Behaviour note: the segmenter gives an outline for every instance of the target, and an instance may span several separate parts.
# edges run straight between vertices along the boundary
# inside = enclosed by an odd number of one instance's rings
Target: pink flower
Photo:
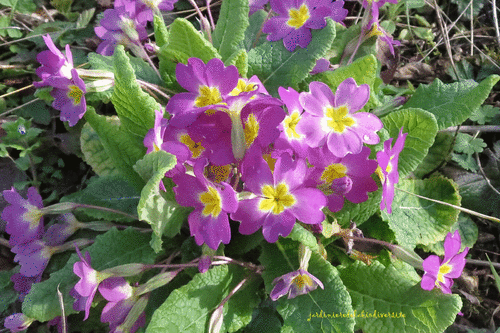
[[[283,296],[288,294],[288,300],[297,297],[295,296],[306,294],[316,289],[318,286],[324,289],[322,282],[314,276],[305,270],[299,268],[299,270],[286,274],[277,278],[273,281],[274,287],[270,294],[270,298],[274,301]]]
[[[363,143],[372,144],[377,144],[380,140],[376,132],[384,126],[379,118],[373,114],[365,112],[356,112],[363,108],[368,101],[370,96],[369,86],[365,84],[358,86],[353,78],[348,78],[339,85],[334,95],[331,89],[324,83],[315,81],[310,83],[309,87],[310,91],[300,93],[299,99],[305,110],[304,116],[296,127],[297,131],[305,135],[305,142],[312,148],[321,147],[326,144],[329,150],[337,157],[345,157],[348,153],[355,154],[361,153]]]
[[[173,180],[177,186],[173,189],[175,193],[177,202],[183,206],[190,206],[196,209],[188,215],[188,220],[191,233],[198,245],[205,243],[212,249],[216,250],[221,242],[225,244],[229,243],[231,236],[228,214],[236,211],[238,204],[236,193],[229,184],[222,182],[219,184],[212,183],[207,180],[203,173],[204,167],[208,164],[206,159],[195,164],[194,169],[195,177],[185,174],[173,176]]]
[[[35,187],[29,187],[27,194],[27,199],[23,199],[14,188],[2,192],[5,199],[10,205],[8,206],[2,211],[1,218],[7,222],[6,231],[10,236],[9,244],[13,247],[17,245],[35,240],[41,238],[44,230],[43,219],[43,214],[42,210],[43,206],[42,199]]]
[[[333,2],[329,0],[270,0],[272,10],[279,14],[266,22],[263,28],[263,33],[269,33],[267,39],[270,41],[277,41],[283,39],[284,46],[290,52],[294,51],[298,44],[301,48],[306,48],[312,39],[311,29],[323,29],[326,25],[326,18],[329,17],[338,23],[346,17],[348,11],[343,8],[344,2],[340,1]]]
[[[392,138],[384,142],[384,149],[376,154],[378,163],[383,176],[383,191],[382,200],[380,206],[381,211],[387,207],[387,213],[391,214],[392,210],[391,206],[394,198],[394,185],[399,182],[398,163],[399,155],[403,149],[406,137],[408,133],[403,134],[401,129],[395,144],[391,149]]]
[[[466,263],[465,257],[470,249],[466,247],[463,252],[459,253],[461,246],[461,239],[458,229],[454,234],[450,233],[446,236],[444,243],[445,256],[442,261],[435,255],[431,255],[423,261],[424,274],[421,281],[421,287],[425,290],[432,290],[435,286],[441,289],[443,293],[451,293],[451,288],[454,282],[453,279],[460,277]]]

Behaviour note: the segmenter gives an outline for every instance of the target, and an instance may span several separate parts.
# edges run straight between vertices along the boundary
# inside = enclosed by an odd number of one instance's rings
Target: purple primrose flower
[[[232,213],[236,211],[238,204],[236,193],[229,184],[222,182],[219,184],[212,183],[207,180],[203,173],[204,167],[208,164],[206,158],[205,161],[197,162],[194,167],[194,171],[195,177],[185,174],[173,176],[173,180],[177,186],[173,189],[175,193],[177,201],[180,205],[194,207],[194,211],[190,213],[188,220],[191,233],[198,245],[205,243],[212,249],[216,250],[221,242],[225,244],[229,243],[231,236],[229,221],[227,213]]]
[[[34,319],[29,318],[22,313],[15,313],[15,314],[8,316],[5,320],[4,324],[5,328],[10,329],[10,333],[20,332],[26,330],[31,324],[34,320]]]
[[[448,233],[444,242],[444,248],[445,254],[442,262],[437,255],[431,255],[423,261],[424,274],[421,281],[421,287],[425,290],[431,290],[436,287],[440,288],[443,293],[451,293],[451,288],[454,282],[453,279],[460,277],[465,266],[466,261],[465,257],[470,249],[466,247],[463,251],[459,253],[461,246],[461,238],[458,230],[453,233]]]
[[[215,58],[210,60],[205,64],[199,58],[189,58],[187,65],[181,63],[177,64],[176,71],[176,77],[179,84],[189,92],[177,93],[169,100],[165,110],[172,115],[171,124],[176,127],[184,128],[194,122],[201,113],[214,108],[215,105],[223,104],[225,99],[233,89],[237,87],[238,81],[238,71],[236,67],[232,65],[226,67],[220,59]]]
[[[384,149],[376,154],[378,163],[380,167],[380,171],[383,179],[383,193],[382,200],[380,204],[380,210],[387,208],[387,213],[391,214],[392,210],[392,204],[394,197],[394,185],[398,183],[399,179],[398,164],[399,155],[403,149],[406,137],[409,133],[402,133],[403,128],[401,128],[394,147],[391,148],[392,138],[385,141],[384,144]]]
[[[12,248],[12,252],[17,254],[13,260],[21,265],[20,274],[21,274],[27,277],[35,277],[40,275],[46,267],[51,257],[56,251],[58,247],[48,246],[43,240],[34,240],[27,243],[19,244]]]
[[[82,118],[86,111],[86,98],[85,100],[86,87],[84,82],[78,75],[76,69],[71,69],[72,79],[69,79],[65,77],[50,77],[46,79],[46,83],[54,88],[51,92],[51,95],[54,99],[52,106],[56,109],[61,111],[60,117],[61,121],[68,121],[69,126],[73,126]]]
[[[288,300],[297,297],[295,296],[306,294],[314,290],[319,286],[320,288],[324,289],[322,282],[314,276],[305,270],[301,269],[289,273],[275,279],[273,282],[275,285],[270,294],[270,298],[274,301],[283,296],[288,294]]]
[[[37,56],[37,61],[42,65],[36,69],[36,74],[43,80],[40,82],[35,82],[33,83],[36,88],[40,88],[49,85],[45,81],[46,78],[54,76],[59,77],[65,77],[71,80],[71,71],[73,68],[73,62],[72,55],[69,44],[66,44],[65,49],[66,56],[64,56],[60,50],[54,44],[49,34],[42,37],[49,50],[42,51]]]
[[[38,193],[35,187],[29,187],[27,194],[27,199],[23,199],[16,191],[14,188],[2,192],[5,199],[10,205],[8,206],[2,211],[1,218],[7,222],[6,231],[10,236],[9,244],[13,247],[17,245],[39,239],[41,238],[44,230],[43,219],[43,213],[41,209],[43,208],[42,198]]]
[[[277,41],[283,39],[284,46],[290,52],[294,51],[298,44],[302,48],[306,48],[309,44],[312,38],[311,29],[321,29],[325,27],[327,23],[325,18],[329,17],[338,23],[346,17],[348,11],[343,8],[344,2],[340,0],[333,2],[329,0],[270,0],[271,7],[274,12],[278,13],[278,16],[272,18],[265,23],[262,31],[269,34],[267,38],[270,41]]]
[[[269,165],[265,162],[260,153],[260,149],[253,149],[248,152],[243,162],[242,171],[242,177],[245,182],[246,189],[257,197],[240,201],[236,212],[231,214],[232,219],[241,222],[239,232],[245,235],[254,233],[261,227],[265,239],[269,242],[273,243],[277,241],[280,235],[285,237],[290,234],[297,219],[306,224],[314,224],[321,223],[324,219],[324,215],[321,209],[326,205],[326,196],[318,189],[305,187],[304,183],[307,167],[305,160],[300,159],[293,161],[289,154],[282,154],[275,163],[274,172],[271,172]]]
[[[384,126],[379,118],[371,113],[357,111],[361,110],[368,101],[370,96],[369,87],[366,83],[358,86],[353,78],[348,78],[339,85],[334,95],[331,89],[325,83],[314,81],[309,84],[310,92],[304,92],[300,93],[299,99],[305,110],[303,118],[297,125],[296,129],[305,135],[305,139],[309,146],[313,148],[320,147],[326,144],[329,150],[337,157],[343,157],[349,153],[354,154],[360,153],[364,143],[371,144],[377,144],[380,140],[376,132]]]

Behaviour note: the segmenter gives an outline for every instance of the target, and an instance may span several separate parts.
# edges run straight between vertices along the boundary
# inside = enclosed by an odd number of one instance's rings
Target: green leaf
[[[498,115],[500,114],[500,109],[491,105],[483,105],[475,111],[474,111],[470,117],[471,120],[476,122],[481,125],[485,125],[484,124],[489,122],[493,119]]]
[[[482,152],[487,145],[482,138],[476,138],[468,134],[459,132],[457,134],[454,149],[457,152],[466,154],[471,155],[477,152],[478,153]]]
[[[50,3],[50,4],[55,8],[61,13],[65,15],[67,15],[71,10],[71,6],[73,2],[73,0],[51,0]]]
[[[140,160],[134,165],[134,169],[147,183],[141,191],[141,196],[137,210],[140,219],[150,224],[153,230],[151,245],[157,254],[162,248],[162,235],[165,234],[172,237],[179,232],[180,228],[186,217],[189,209],[178,205],[174,202],[167,201],[160,193],[160,183],[166,172],[172,169],[176,163],[176,157],[164,151],[148,153],[144,158]]]
[[[214,58],[221,58],[221,56],[211,43],[204,38],[202,34],[187,20],[183,18],[176,18],[170,27],[168,44],[162,46],[159,53],[160,61],[168,59],[176,63],[178,62],[187,63],[188,58],[193,57],[201,58],[205,63]]]
[[[256,38],[266,19],[268,14],[263,10],[258,10],[249,17],[249,25],[246,30],[244,39],[242,45],[246,50],[247,52],[257,46],[263,44],[266,40],[265,34],[260,33],[259,39],[256,43]]]
[[[269,333],[280,333],[282,325],[279,314],[276,310],[272,300],[266,299],[260,304],[258,308],[254,310],[252,321],[244,329],[243,333],[260,333],[264,332]]]
[[[385,128],[389,133],[390,137],[394,138],[393,143],[394,144],[401,128],[403,128],[403,133],[408,133],[405,142],[404,148],[399,157],[398,168],[400,178],[404,177],[417,168],[424,159],[433,143],[438,130],[436,120],[432,114],[420,109],[404,109],[391,113],[382,119]]]
[[[250,50],[248,54],[249,70],[248,76],[257,75],[270,93],[272,95],[277,95],[278,86],[298,88],[298,84],[307,77],[308,73],[313,69],[317,60],[325,55],[335,37],[335,24],[329,19],[326,27],[320,30],[314,30],[312,33],[312,40],[306,50],[298,47],[291,53],[284,46],[282,40],[274,42],[266,42],[255,48]]]
[[[450,155],[454,139],[454,135],[448,132],[438,132],[435,138],[433,145],[429,149],[428,153],[423,160],[419,165],[413,172],[417,178],[421,178],[425,175],[434,170],[439,166],[450,159]]]
[[[146,330],[147,333],[163,332],[176,332],[191,333],[207,332],[210,317],[215,309],[234,287],[245,277],[246,271],[241,267],[233,265],[221,265],[213,268],[202,274],[198,273],[188,284],[173,291],[167,299],[155,312]],[[223,320],[221,332],[233,332],[246,325],[250,322],[253,309],[259,302],[257,294],[259,284],[250,282],[232,296],[223,308]]]
[[[36,11],[36,5],[34,1],[30,0],[0,0],[0,5],[11,7],[13,12],[18,12],[24,14],[30,14]]]
[[[18,298],[18,293],[13,289],[13,284],[10,279],[14,272],[15,271],[2,270],[4,271],[0,271],[0,293],[3,297],[0,297],[0,315],[7,311],[11,304],[15,302]]]
[[[155,255],[148,243],[149,235],[135,231],[129,228],[123,231],[118,231],[115,227],[104,234],[96,237],[94,244],[87,248],[81,252],[89,251],[92,259],[92,268],[99,271],[109,268],[130,263],[134,263],[153,264]],[[48,280],[33,285],[30,292],[25,298],[22,308],[22,312],[27,316],[42,322],[51,320],[57,316],[61,316],[61,312],[57,292],[58,286],[63,296],[65,314],[69,315],[76,312],[73,308],[74,298],[68,293],[80,279],[73,272],[73,266],[75,262],[80,260],[76,254],[72,254],[64,268],[50,275]]]
[[[291,233],[286,237],[299,242],[309,247],[312,251],[319,252],[319,250],[318,243],[316,238],[313,234],[298,223],[295,223],[295,224],[291,232]]]
[[[385,266],[376,261],[369,266],[357,260],[355,263],[347,267],[339,267],[339,273],[352,299],[353,306],[356,316],[356,325],[367,333],[391,332],[395,333],[404,332],[442,332],[455,321],[456,316],[462,307],[462,302],[459,296],[454,294],[444,294],[437,289],[430,291],[423,290],[420,286],[418,275],[413,271],[392,265]]]
[[[340,211],[334,213],[326,208],[324,210],[325,214],[335,218],[338,224],[343,227],[348,227],[351,221],[355,221],[358,226],[370,218],[373,214],[379,210],[382,194],[382,190],[380,187],[379,190],[372,192],[368,193],[368,200],[364,202],[357,204],[352,203],[346,199],[343,207]]]
[[[132,215],[136,215],[137,211],[137,206],[139,202],[139,194],[132,185],[123,179],[115,176],[104,176],[92,180],[85,189],[62,198],[60,202],[71,202],[98,206],[117,210]],[[81,208],[78,210],[83,212],[88,216],[93,218],[120,221],[132,221],[131,219],[122,215],[102,210]]]
[[[368,55],[359,59],[358,59],[348,66],[344,66],[339,68],[334,71],[328,71],[312,76],[310,80],[325,82],[334,92],[340,84],[342,82],[348,78],[352,78],[356,81],[357,85],[368,84],[370,88],[370,98],[368,102],[362,110],[366,110],[374,108],[380,103],[377,100],[375,92],[376,90],[376,79],[378,75],[378,62],[374,55]]]
[[[469,80],[449,84],[445,84],[437,78],[432,84],[426,85],[420,85],[413,96],[407,102],[404,106],[406,108],[420,108],[430,112],[435,115],[438,125],[438,129],[441,130],[453,126],[459,125],[472,115],[474,111],[478,109],[488,96],[494,85],[500,80],[500,76],[496,75],[491,75],[478,85],[475,81]]]
[[[100,176],[115,176],[120,175],[120,171],[115,166],[111,158],[107,153],[102,144],[97,134],[90,125],[89,123],[85,123],[82,129],[80,137],[80,143],[85,162],[90,165],[95,173]],[[109,118],[111,122],[118,126],[119,126],[119,118]]]
[[[249,2],[246,0],[225,0],[222,4],[215,29],[212,34],[213,44],[218,50],[224,62],[234,53],[240,49],[245,36],[245,32],[249,24]]]
[[[183,18],[176,18],[170,26],[168,44],[163,45],[158,53],[160,72],[162,78],[165,82],[165,86],[170,89],[176,91],[183,91],[176,79],[175,71],[177,63],[182,63],[186,64],[188,59],[191,57],[201,58],[206,64],[210,59],[217,58],[222,58],[218,52],[209,41],[207,41],[199,31],[187,20]]]
[[[110,158],[123,177],[132,183],[137,189],[141,189],[144,183],[137,173],[133,170],[133,166],[138,160],[144,156],[146,149],[143,144],[142,139],[123,130],[120,126],[116,124],[116,117],[108,117],[97,115],[92,107],[88,106],[85,114],[85,118],[98,135],[102,145]]]
[[[154,15],[154,21],[155,41],[157,46],[161,48],[164,45],[168,43],[168,31],[162,16]]]
[[[417,244],[428,245],[444,239],[446,235],[450,230],[452,225],[457,221],[459,211],[454,208],[437,203],[422,199],[401,191],[395,190],[395,196],[392,205],[392,214],[387,214],[386,211],[382,211],[382,219],[389,222],[389,227],[394,231],[397,242],[404,247],[410,249],[414,249]],[[459,206],[461,198],[458,192],[456,184],[450,180],[443,177],[436,177],[422,180],[405,179],[400,180],[396,187],[415,194]]]
[[[354,332],[354,318],[320,318],[312,317],[316,314],[348,313],[352,311],[349,295],[339,276],[337,269],[319,255],[313,252],[309,264],[309,272],[323,283],[325,290],[319,288],[305,295],[300,295],[292,299],[282,297],[277,301],[278,305],[277,309],[284,319],[284,329],[293,332]],[[297,243],[284,239],[280,239],[278,244],[284,248],[285,255],[273,244],[265,243],[259,260],[266,267],[262,275],[264,280],[267,292],[270,293],[273,287],[273,280],[298,268],[297,254],[298,248]],[[289,266],[290,261],[294,267]]]
[[[451,158],[453,161],[458,163],[463,169],[471,171],[477,171],[478,169],[478,165],[473,155],[454,153],[452,153]]]
[[[224,62],[225,66],[233,65],[237,67],[240,77],[247,77],[248,67],[248,56],[247,52],[243,49],[241,49],[236,51]]]
[[[453,233],[458,229],[461,237],[461,251],[463,251],[465,247],[472,248],[476,242],[478,237],[478,227],[469,216],[462,213],[459,214],[458,221],[451,227],[450,232]],[[443,257],[444,253],[444,240],[431,245],[423,247],[427,252],[432,252]]]
[[[161,106],[155,101],[153,97],[142,91],[136,80],[135,72],[130,63],[129,59],[126,55],[123,46],[120,45],[116,48],[113,56],[113,60],[115,77],[115,84],[113,94],[111,100],[120,119],[122,125],[124,129],[138,136],[142,140],[149,130],[154,124],[155,114],[155,110],[161,110]]]

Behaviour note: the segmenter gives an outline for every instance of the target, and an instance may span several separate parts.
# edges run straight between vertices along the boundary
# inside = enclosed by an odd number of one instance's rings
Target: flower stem
[[[131,215],[127,213],[113,209],[105,207],[90,205],[85,204],[81,204],[75,203],[77,209],[78,208],[86,208],[93,209],[110,212],[118,214],[124,216],[128,217],[135,220],[139,220],[137,216]]]

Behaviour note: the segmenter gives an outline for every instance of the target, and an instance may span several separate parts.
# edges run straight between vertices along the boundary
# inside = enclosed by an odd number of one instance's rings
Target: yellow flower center
[[[327,119],[327,125],[334,131],[338,133],[343,133],[346,127],[352,126],[356,123],[354,119],[348,115],[348,110],[347,106],[341,106],[336,108],[328,107],[325,111],[325,116],[330,119]]]
[[[157,143],[153,143],[153,151],[156,152],[157,152],[161,150],[156,144]]]
[[[275,188],[269,185],[265,185],[262,189],[262,193],[265,198],[260,201],[259,205],[259,209],[263,211],[272,211],[273,214],[278,215],[283,212],[286,208],[290,207],[295,204],[296,200],[292,195],[288,193],[288,189],[286,184],[281,183]]]
[[[289,116],[285,117],[283,124],[285,131],[286,135],[290,138],[298,139],[301,138],[301,134],[300,136],[296,131],[296,127],[301,118],[299,112],[294,112]]]
[[[385,179],[385,177],[380,166],[377,166],[376,170],[375,171],[376,175],[377,174],[381,181],[383,183]]]
[[[216,87],[210,87],[203,85],[202,84],[199,88],[199,95],[196,99],[195,102],[195,106],[198,107],[202,107],[206,106],[220,103],[222,100],[220,92],[218,88]]]
[[[303,290],[305,285],[311,287],[313,286],[313,282],[311,278],[307,275],[305,274],[301,274],[303,275],[299,275],[292,279],[292,283],[296,285],[298,289]]]
[[[205,149],[201,144],[200,142],[196,143],[192,140],[188,134],[185,134],[180,137],[179,141],[187,146],[191,152],[191,156],[192,158],[196,158],[200,156],[203,152]]]
[[[236,96],[238,95],[242,92],[249,92],[253,91],[257,89],[257,85],[249,82],[247,84],[243,79],[239,78],[237,86],[228,94],[232,96]]]
[[[328,165],[323,172],[320,178],[326,183],[330,184],[336,179],[341,178],[346,176],[347,167],[340,163],[333,163],[335,164]]]
[[[254,114],[252,112],[248,117],[245,123],[244,131],[246,146],[247,148],[250,147],[258,135],[260,125],[259,124]]]
[[[270,153],[269,154],[265,154],[264,153],[263,158],[267,163],[270,168],[271,171],[274,172],[275,165],[277,160],[273,158],[272,157]]]
[[[222,201],[220,196],[216,189],[210,186],[209,185],[208,191],[204,192],[199,195],[199,200],[204,204],[204,208],[202,211],[202,216],[207,216],[212,215],[213,218],[216,218],[220,214],[221,210],[221,205]]]
[[[382,32],[377,24],[373,24],[372,28],[371,29],[368,33],[368,38],[375,36],[381,36],[385,34]]]
[[[210,178],[214,177],[215,178],[215,182],[219,183],[227,179],[228,178],[232,168],[230,164],[222,166],[213,165],[209,165],[207,169],[207,173],[211,176]]]
[[[84,94],[82,90],[78,87],[75,85],[69,85],[69,90],[67,94],[69,98],[73,100],[73,104],[75,105],[79,105],[81,102],[82,97]]]
[[[444,263],[444,264],[440,266],[438,273],[437,279],[436,281],[436,285],[439,286],[439,282],[444,283],[444,276],[450,272],[451,272],[452,268],[452,266],[447,263]]]
[[[289,10],[289,19],[287,22],[288,25],[297,29],[301,28],[305,23],[308,19],[310,17],[308,7],[304,4],[302,4],[300,8],[298,10],[294,8]]]
[[[29,229],[33,230],[34,229],[38,227],[40,220],[43,215],[40,209],[39,210],[36,206],[29,204],[22,206],[28,210],[23,214],[22,219],[29,222]]]

